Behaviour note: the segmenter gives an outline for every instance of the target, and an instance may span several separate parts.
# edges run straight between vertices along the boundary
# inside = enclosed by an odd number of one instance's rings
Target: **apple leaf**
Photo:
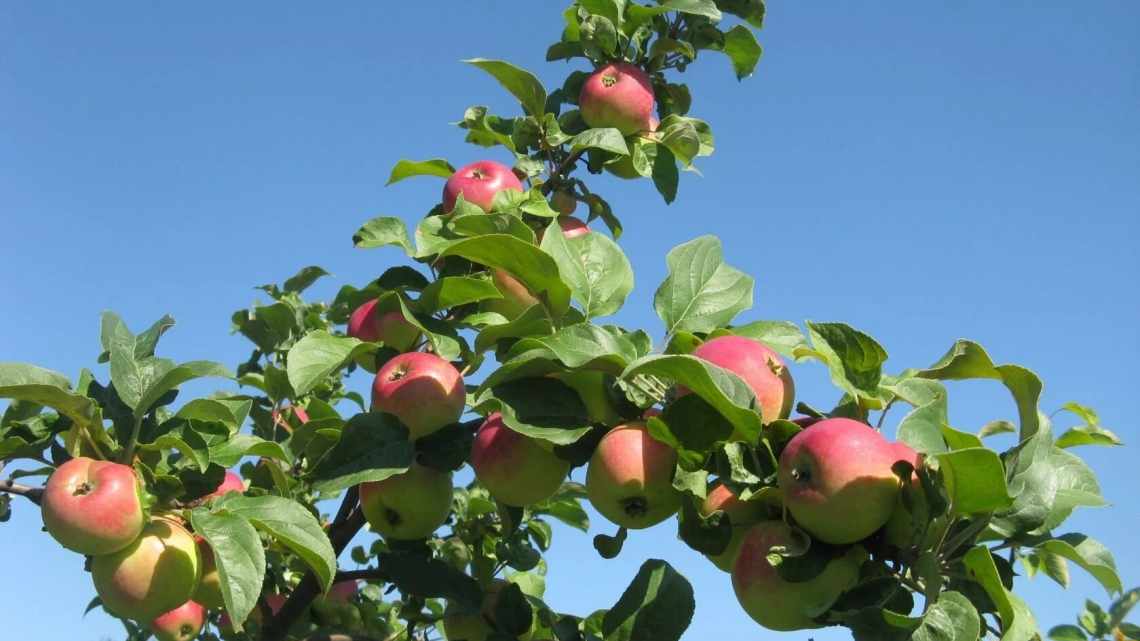
[[[190,521],[195,533],[203,537],[212,550],[219,575],[219,581],[226,609],[236,630],[241,631],[243,623],[255,607],[261,592],[265,574],[266,563],[261,540],[253,526],[246,518],[237,514],[219,511],[216,503],[214,508],[199,507],[190,511]]]
[[[406,593],[429,598],[444,598],[477,611],[482,601],[482,592],[476,580],[439,559],[423,557],[417,554],[393,551],[379,554],[378,565],[384,580],[394,584]]]
[[[1048,631],[1048,638],[1052,641],[1088,641],[1088,637],[1082,629],[1076,626],[1069,624],[1055,626]]]
[[[309,476],[315,490],[325,493],[337,492],[363,482],[383,480],[407,470],[413,459],[413,447],[407,436],[407,431],[392,416],[378,413],[362,413],[354,416],[345,424],[338,442],[317,462]]]
[[[654,302],[655,311],[663,321],[669,334],[679,331],[710,332],[729,323],[738,313],[751,307],[754,283],[750,276],[724,263],[721,242],[717,237],[706,235],[675,247],[667,255],[669,275],[656,292]]]
[[[959,515],[967,515],[991,512],[1006,508],[1012,503],[1005,479],[1005,472],[1000,458],[994,451],[984,448],[970,448],[941,453],[936,455],[941,470],[945,478],[952,512]]]
[[[572,297],[579,303],[587,319],[612,314],[620,310],[634,286],[634,274],[628,258],[614,241],[602,234],[592,232],[573,238],[566,238],[555,220],[546,229],[541,246],[543,251],[553,257],[563,281],[569,286]]]
[[[79,424],[86,426],[90,424],[98,414],[98,407],[91,399],[70,391],[70,383],[64,375],[53,371],[29,364],[9,362],[0,362],[0,397],[50,407]]]
[[[934,604],[930,604],[923,615],[921,624],[914,631],[911,638],[915,641],[975,641],[979,637],[981,629],[980,618],[977,610],[967,597],[958,592],[948,591],[942,593]]]
[[[603,616],[603,629],[605,641],[678,641],[691,622],[695,607],[692,585],[666,561],[651,558],[642,565],[636,576],[613,607]]]
[[[286,449],[284,444],[266,440],[250,434],[237,434],[230,437],[223,437],[215,443],[208,439],[209,444],[210,461],[224,467],[230,467],[237,464],[244,456],[254,456],[265,457],[292,463],[293,457]]]
[[[291,347],[288,352],[286,370],[289,382],[296,396],[304,396],[331,373],[348,364],[356,351],[367,351],[367,344],[355,338],[350,337],[334,336],[323,330],[317,330],[307,334]]]
[[[450,276],[438,279],[427,286],[413,305],[416,310],[422,313],[431,314],[442,310],[488,299],[502,298],[501,294],[492,282],[486,279],[464,276]]]
[[[252,404],[252,400],[246,399],[203,399],[190,400],[178,410],[175,417],[190,420],[218,422],[235,431],[242,425],[249,414]]]
[[[652,144],[644,147],[654,152],[651,157],[652,167],[651,174],[654,185],[663,198],[666,204],[672,203],[676,198],[679,181],[679,172],[674,154],[670,149],[662,144]]]
[[[365,249],[375,248],[393,245],[398,246],[410,255],[414,253],[414,248],[408,236],[406,225],[403,220],[393,217],[375,217],[366,222],[353,236],[354,247]]]
[[[449,178],[456,170],[444,159],[437,158],[423,161],[400,160],[392,169],[386,185],[390,185],[410,177],[423,175]]]
[[[752,30],[742,25],[736,25],[724,33],[723,53],[728,56],[732,64],[738,80],[742,80],[752,75],[761,57],[763,50]]]
[[[499,410],[506,426],[519,433],[557,445],[569,445],[581,439],[591,428],[587,410],[578,393],[561,381],[546,377],[513,380],[497,385],[482,392],[478,397],[476,403],[481,413]]]
[[[175,389],[183,383],[199,378],[207,377],[234,378],[233,374],[223,365],[210,361],[191,361],[167,369],[163,366],[152,369],[145,367],[140,368],[140,372],[146,372],[152,375],[161,373],[157,378],[149,379],[145,378],[139,379],[146,383],[140,396],[134,406],[136,418],[140,418],[156,404],[168,392]],[[114,352],[112,358],[112,363],[116,362]]]
[[[812,347],[795,349],[794,354],[797,359],[809,357],[819,360],[828,366],[833,383],[852,397],[866,401],[877,397],[882,376],[882,364],[887,360],[887,353],[880,344],[867,334],[842,323],[819,323],[808,321],[807,325]]]
[[[533,74],[509,63],[502,61],[476,58],[463,61],[481,69],[491,75],[509,92],[515,97],[530,115],[539,117],[545,114],[546,92],[541,83]]]
[[[794,350],[798,347],[806,347],[807,343],[803,333],[796,324],[788,321],[755,321],[744,325],[733,327],[727,330],[723,330],[723,334],[731,334],[745,337],[760,341],[769,347],[786,356],[793,356]],[[722,331],[718,330],[712,334],[710,338],[721,335]]]
[[[471,237],[489,234],[508,234],[533,245],[535,241],[535,232],[517,215],[517,205],[503,205],[515,209],[516,213],[507,213],[499,212],[490,214],[482,212],[453,216],[445,226],[448,231],[458,237]],[[499,195],[518,193],[510,191],[501,191]]]
[[[614,128],[593,128],[576,135],[570,141],[571,153],[579,153],[589,149],[598,149],[622,156],[628,156],[630,151],[620,131]]]
[[[295,501],[282,497],[270,495],[251,497],[235,493],[230,493],[215,501],[213,508],[214,512],[224,512],[244,518],[256,528],[268,534],[299,557],[313,571],[323,592],[331,586],[337,567],[336,556],[328,537],[315,516],[303,506]]]
[[[524,353],[533,354],[537,349],[571,369],[595,369],[618,375],[633,361],[639,357],[640,352],[630,336],[616,333],[600,326],[589,323],[575,323],[548,335],[534,335],[524,337],[517,341],[508,354],[512,358]]]
[[[483,352],[492,348],[501,340],[535,335],[548,334],[553,331],[553,326],[549,317],[541,305],[534,305],[521,313],[518,317],[508,322],[488,325],[482,329],[476,337],[475,344],[475,352]]]
[[[1098,541],[1079,533],[1070,533],[1045,541],[1036,547],[1067,559],[1082,567],[1098,580],[1110,595],[1121,592],[1123,587],[1117,571],[1114,559],[1110,551]]]
[[[898,382],[894,387],[885,386],[899,398],[913,405],[914,409],[905,416],[898,425],[897,438],[919,452],[930,454],[947,451],[944,429],[948,421],[947,393],[944,385],[933,380],[908,378]],[[981,447],[981,443],[976,438],[973,447]]]
[[[540,299],[555,318],[559,318],[565,314],[570,302],[570,291],[561,278],[557,264],[553,258],[532,244],[506,234],[489,234],[455,241],[440,252],[441,256],[457,255],[487,267],[502,269],[520,280]]]

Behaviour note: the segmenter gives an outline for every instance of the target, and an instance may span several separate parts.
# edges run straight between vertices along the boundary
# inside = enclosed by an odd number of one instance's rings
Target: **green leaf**
[[[676,162],[676,158],[669,148],[661,144],[651,144],[645,148],[655,150],[652,159],[652,170],[651,174],[655,188],[662,196],[666,204],[672,203],[676,198],[679,181],[679,173]]]
[[[762,28],[765,15],[765,4],[763,0],[718,0],[717,5],[722,11],[735,15],[741,18],[757,29]]]
[[[386,185],[390,185],[410,177],[423,175],[449,178],[456,170],[445,160],[439,158],[421,161],[400,160],[393,168]]]
[[[613,314],[620,310],[634,285],[634,272],[627,257],[615,242],[603,234],[591,232],[574,238],[565,238],[557,222],[553,220],[547,228],[542,241],[542,250],[553,257],[561,277],[569,287],[572,296],[580,305],[587,319]]]
[[[408,236],[406,225],[403,220],[393,217],[378,217],[368,220],[353,236],[354,247],[365,249],[394,245],[400,247],[409,255],[414,254],[415,250]]]
[[[295,275],[286,280],[283,285],[283,291],[291,293],[301,293],[322,277],[330,275],[327,271],[318,266],[307,266],[298,271]]]
[[[457,255],[487,267],[502,269],[520,280],[540,299],[555,318],[561,317],[569,307],[570,291],[561,279],[558,267],[553,258],[535,246],[509,235],[499,234],[491,234],[457,241],[440,252],[441,256]]]
[[[431,283],[424,290],[414,305],[417,311],[427,314],[431,314],[442,310],[488,299],[501,298],[502,295],[491,281],[480,278],[461,276],[441,277]]]
[[[598,15],[589,15],[580,23],[580,44],[585,54],[592,59],[607,59],[613,57],[617,54],[619,43],[618,30],[614,23],[606,17]]]
[[[589,13],[599,15],[608,19],[616,25],[620,26],[626,5],[626,0],[580,0],[578,4]]]
[[[213,510],[217,512],[223,511],[246,519],[256,528],[266,533],[279,543],[294,553],[313,571],[323,591],[327,591],[332,583],[337,567],[335,552],[321,525],[314,514],[296,501],[273,495],[251,497],[231,492],[215,502]]]
[[[599,149],[622,156],[627,156],[630,152],[623,136],[619,130],[614,128],[599,128],[595,129],[589,129],[573,137],[570,142],[572,153],[578,153],[592,148]]]
[[[590,524],[589,517],[587,513],[580,503],[580,497],[573,492],[567,490],[572,485],[564,484],[562,489],[549,499],[530,508],[534,514],[545,514],[583,532],[588,532]]]
[[[477,67],[491,75],[509,92],[515,97],[529,114],[533,116],[541,116],[545,113],[546,92],[541,83],[533,74],[503,61],[476,58],[463,61]]]
[[[337,492],[363,482],[380,481],[407,470],[412,462],[414,453],[412,444],[407,437],[407,431],[393,418],[388,415],[377,413],[362,413],[352,417],[346,424],[337,443],[316,465],[309,476],[315,490],[324,493]]]
[[[194,463],[200,472],[205,473],[210,461],[208,446],[201,436],[191,430],[185,430],[182,435],[168,434],[160,436],[151,443],[143,445],[140,449],[150,451],[161,451],[165,449],[176,449],[184,456]]]
[[[236,630],[241,630],[243,623],[256,606],[263,584],[266,564],[261,540],[251,523],[242,516],[226,512],[213,512],[210,508],[200,507],[190,511],[190,521],[195,533],[203,537],[211,548],[218,571],[224,603]]]
[[[992,435],[1003,433],[1017,433],[1017,427],[1008,421],[1000,420],[996,420],[987,423],[980,428],[978,432],[978,438],[985,438]]]
[[[664,321],[667,333],[681,331],[708,332],[728,324],[738,313],[751,307],[754,282],[750,276],[724,263],[721,242],[714,236],[703,236],[673,248],[667,255],[669,275],[656,292],[654,302],[656,313]]]
[[[235,465],[245,456],[260,456],[292,463],[293,458],[281,443],[265,440],[259,437],[247,434],[237,434],[230,438],[223,439],[216,443],[211,443],[209,449],[211,462],[224,467],[231,467]]]
[[[637,575],[623,593],[616,604],[603,617],[603,632],[605,641],[678,641],[690,624],[695,608],[692,588],[688,581],[665,561],[650,558],[642,565]]]
[[[887,352],[870,336],[843,323],[815,323],[808,321],[807,325],[812,344],[811,350],[801,348],[794,352],[797,358],[808,356],[819,359],[829,367],[833,384],[854,397],[864,399],[874,398],[877,394],[882,374],[882,365],[887,359]]]
[[[134,407],[136,418],[141,418],[164,395],[184,383],[198,378],[209,377],[218,377],[232,379],[233,375],[224,365],[209,361],[191,361],[177,366],[165,371],[155,380],[148,381],[141,396]],[[114,354],[111,361],[114,362]]]
[[[693,124],[689,120],[671,115],[663,121],[659,129],[661,133],[661,144],[671,151],[676,159],[688,168],[691,164],[694,158],[698,156],[701,150],[701,138]]]
[[[490,114],[486,106],[474,106],[466,109],[463,121],[457,124],[462,128],[468,130],[466,142],[486,147],[502,145],[514,152],[516,150],[512,135],[515,128],[515,119],[503,118]]]
[[[1048,633],[1048,638],[1053,641],[1087,641],[1087,636],[1079,627],[1066,624],[1051,628]]]
[[[981,631],[979,614],[973,604],[964,596],[957,592],[949,591],[941,594],[938,601],[928,607],[922,618],[922,622],[911,637],[914,641],[977,641]]]
[[[807,343],[803,333],[796,324],[788,321],[755,321],[744,325],[733,327],[725,332],[731,334],[750,338],[761,342],[780,353],[787,356],[793,356],[795,348],[806,347]]]
[[[541,305],[534,305],[521,313],[517,318],[508,322],[489,325],[483,328],[476,337],[475,346],[476,352],[483,352],[493,347],[499,341],[505,339],[545,334],[553,332],[553,326],[546,312]]]
[[[9,362],[0,362],[0,397],[50,407],[78,424],[86,426],[93,421],[99,409],[91,399],[71,392],[69,380],[62,374],[29,364]]]
[[[1007,630],[1014,626],[1017,621],[1019,614],[1015,611],[1010,594],[1004,585],[990,550],[983,545],[979,545],[970,549],[963,558],[963,563],[972,579],[980,585],[996,608],[1003,628]]]
[[[894,386],[883,386],[915,408],[903,418],[898,427],[897,438],[919,452],[930,454],[947,451],[947,446],[944,439],[943,431],[948,421],[947,396],[945,386],[938,382],[924,379],[907,378],[900,381]],[[978,442],[973,445],[979,448],[982,443]]]
[[[1056,439],[1055,446],[1062,448],[1067,448],[1085,445],[1114,446],[1119,446],[1123,444],[1119,437],[1111,431],[1096,425],[1084,425],[1070,429]]]
[[[936,459],[945,478],[947,491],[950,499],[952,513],[960,515],[970,515],[996,511],[1009,506],[1011,501],[1005,479],[1005,472],[1000,458],[994,451],[984,448],[971,448],[936,454]]]
[[[1024,441],[1036,434],[1040,426],[1038,404],[1042,388],[1041,380],[1033,372],[1018,365],[995,365],[983,348],[972,341],[959,340],[941,359],[929,368],[916,373],[918,377],[942,380],[993,379],[1001,381],[1014,397],[1020,415],[1020,440]]]
[[[713,0],[657,0],[663,9],[678,11],[683,13],[702,16],[706,17],[715,22],[722,20],[722,15],[716,4]]]
[[[578,394],[563,382],[552,378],[541,377],[515,380],[496,385],[480,394],[477,401],[480,411],[501,411],[504,424],[516,432],[557,445],[568,445],[576,442],[589,432],[591,427],[586,408]]]
[[[297,396],[304,396],[328,376],[349,363],[356,350],[367,344],[355,338],[349,337],[334,336],[323,330],[317,330],[307,334],[288,350],[286,371],[290,385]]]
[[[509,354],[512,358],[525,353],[533,356],[536,351],[573,369],[595,369],[618,375],[639,355],[637,347],[629,337],[611,332],[606,328],[588,323],[578,323],[561,329],[549,335],[524,337],[514,344]]]
[[[481,592],[478,582],[473,578],[438,559],[424,557],[414,553],[392,552],[382,552],[378,558],[378,565],[385,580],[394,584],[406,593],[426,598],[444,598],[477,610],[481,601]]]
[[[248,416],[253,402],[248,399],[194,399],[182,406],[176,414],[176,418],[209,422],[218,422],[235,431],[239,428]]]
[[[1041,543],[1036,547],[1065,558],[1079,565],[1097,579],[1110,595],[1121,592],[1124,588],[1117,573],[1114,559],[1110,551],[1101,543],[1082,534],[1070,533]]]
[[[762,48],[752,30],[742,25],[736,25],[724,33],[724,44],[723,51],[731,61],[738,80],[751,76],[762,55]]]

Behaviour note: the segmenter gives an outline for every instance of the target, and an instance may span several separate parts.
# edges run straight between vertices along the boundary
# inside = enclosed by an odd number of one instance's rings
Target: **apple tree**
[[[0,465],[21,464],[0,486],[0,518],[40,518],[58,544],[84,556],[96,595],[91,603],[122,619],[129,639],[282,639],[662,641],[681,639],[694,612],[695,590],[665,559],[647,559],[619,600],[591,612],[563,613],[543,599],[552,520],[588,532],[588,503],[613,525],[593,539],[600,556],[620,555],[629,530],[664,526],[726,573],[746,615],[773,631],[846,626],[857,640],[1041,638],[1031,610],[1015,591],[1015,567],[1066,583],[1070,565],[1087,571],[1113,596],[1124,593],[1112,554],[1092,537],[1063,528],[1075,508],[1104,504],[1095,475],[1073,448],[1121,444],[1089,407],[1068,403],[1064,432],[1038,407],[1043,383],[1029,368],[995,361],[978,343],[958,340],[934,363],[887,370],[887,352],[876,339],[844,323],[793,322],[749,317],[754,280],[726,262],[716,237],[700,237],[672,249],[653,303],[662,325],[647,331],[608,324],[633,289],[634,272],[620,245],[622,219],[589,183],[596,174],[650,180],[667,205],[677,198],[682,175],[715,150],[712,126],[691,111],[697,103],[680,79],[698,60],[723,55],[725,72],[748,78],[761,57],[762,0],[577,0],[561,13],[562,33],[546,55],[575,69],[553,89],[508,61],[467,59],[519,102],[514,115],[468,106],[458,124],[483,159],[457,166],[442,158],[399,161],[387,181],[441,179],[443,190],[411,231],[395,216],[368,219],[351,238],[355,247],[393,260],[368,283],[345,284],[328,303],[305,299],[307,288],[328,274],[315,265],[261,289],[270,301],[232,314],[233,329],[251,342],[250,356],[232,369],[211,361],[175,362],[160,356],[159,341],[174,321],[165,316],[138,334],[111,312],[102,317],[100,367],[68,376],[27,364],[0,363]],[[949,382],[985,378],[1009,391],[1017,419],[998,415],[977,434],[948,425]],[[1136,632],[1122,620],[1136,593],[1110,614],[1090,608],[1077,626],[1054,628],[1054,639]],[[789,361],[825,367],[837,391],[832,399],[797,399]],[[237,383],[209,397],[182,399],[180,386],[207,376]],[[1017,444],[1002,452],[987,446],[989,436],[1014,432]],[[469,465],[476,480],[457,488],[452,475]],[[351,390],[351,378],[371,382],[370,398]],[[367,526],[367,544],[346,549]],[[345,554],[361,569],[340,569]]]

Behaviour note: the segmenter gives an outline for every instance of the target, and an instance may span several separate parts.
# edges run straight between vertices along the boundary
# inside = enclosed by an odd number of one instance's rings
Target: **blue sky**
[[[762,38],[766,52],[754,77],[738,84],[725,58],[707,52],[687,76],[695,96],[693,113],[710,121],[718,137],[716,154],[700,164],[704,177],[684,175],[677,203],[666,208],[649,184],[593,179],[627,225],[623,245],[637,271],[637,287],[617,321],[662,334],[651,304],[668,248],[706,232],[723,237],[727,260],[757,277],[756,306],[741,319],[843,320],[872,334],[888,349],[890,371],[930,364],[959,336],[978,340],[998,361],[1024,364],[1043,376],[1047,411],[1071,399],[1091,405],[1127,442],[1136,443],[1134,362],[1140,353],[1137,240],[1140,229],[1140,5],[1123,0],[1085,3],[1040,2],[872,3],[773,2]],[[457,61],[477,56],[507,59],[535,71],[552,86],[572,68],[543,62],[544,48],[558,37],[560,2],[456,2],[429,18],[421,3],[241,4],[0,2],[0,256],[4,256],[0,360],[30,361],[74,375],[98,356],[98,313],[114,308],[136,329],[169,312],[179,321],[159,350],[175,359],[209,358],[233,365],[247,354],[243,341],[229,334],[229,315],[257,298],[254,285],[282,280],[304,265],[319,264],[335,274],[312,291],[327,298],[343,283],[363,284],[399,258],[393,251],[355,251],[349,238],[362,221],[381,214],[417,219],[439,198],[440,182],[427,178],[384,188],[388,170],[400,158],[448,157],[456,166],[485,156],[450,125],[472,104],[511,114],[515,108],[494,82]],[[617,561],[600,560],[586,536],[560,527],[550,561],[548,601],[560,610],[583,613],[612,604],[645,557],[667,558],[694,582],[699,600],[689,638],[770,639],[737,608],[727,577],[676,541],[670,526],[634,534]],[[92,592],[80,559],[40,534],[38,514],[17,501],[12,521],[1,526],[0,621],[10,638],[89,640],[119,637],[117,623],[99,613],[80,618]],[[1140,584],[1138,480],[1134,451],[1085,449],[1113,508],[1080,512],[1068,525],[1110,544],[1127,585]],[[1070,620],[1086,596],[1104,600],[1104,592],[1076,569],[1068,592],[1041,578],[1022,584],[1043,626]],[[995,382],[952,385],[951,419],[962,430],[1014,415],[1012,403]],[[824,407],[835,399],[822,366],[795,365],[799,398]],[[849,638],[839,630],[812,634],[819,641]],[[613,531],[597,517],[592,532]]]

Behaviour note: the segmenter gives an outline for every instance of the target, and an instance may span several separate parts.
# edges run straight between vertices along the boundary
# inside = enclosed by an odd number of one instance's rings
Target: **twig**
[[[560,177],[565,177],[570,169],[581,157],[585,153],[585,149],[583,149],[572,153],[557,167],[550,179],[542,185],[541,190],[544,195],[548,195],[553,189],[556,182],[555,178]]]
[[[120,462],[127,465],[131,465],[132,463],[139,436],[140,436],[143,417],[137,417],[134,422],[131,435]]]
[[[23,496],[37,505],[41,505],[42,496],[44,491],[43,488],[33,487],[15,483],[10,480],[4,480],[0,482],[0,492],[3,492],[15,495]]]
[[[285,639],[289,629],[322,591],[314,574],[309,570],[275,616],[269,619],[263,629],[263,641],[281,641]],[[347,491],[329,531],[329,538],[337,558],[351,540],[364,525],[365,519],[359,504],[358,488],[354,487]]]
[[[371,580],[383,580],[382,571],[378,568],[368,568],[359,570],[343,571],[337,572],[334,582],[338,583],[344,581]]]

